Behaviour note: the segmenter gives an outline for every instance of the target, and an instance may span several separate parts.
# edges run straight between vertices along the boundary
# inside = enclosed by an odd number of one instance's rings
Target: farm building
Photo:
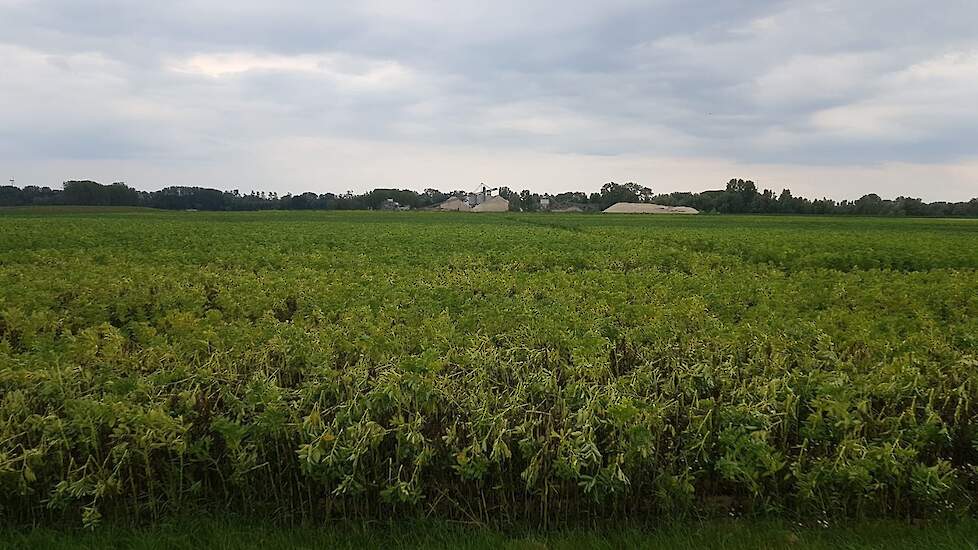
[[[492,192],[497,191],[498,188],[487,188],[483,183],[478,191],[462,196],[454,196],[435,206],[435,210],[450,211],[489,212],[504,212],[509,211],[509,201],[499,196],[492,196]]]
[[[509,201],[499,196],[494,196],[486,199],[475,206],[470,210],[473,212],[505,212],[509,211]]]
[[[619,202],[609,207],[602,212],[607,213],[626,213],[649,214],[697,214],[700,212],[694,208],[681,206],[674,207],[648,203],[635,203]]]
[[[467,211],[471,210],[468,203],[457,197],[452,197],[436,206],[437,210],[454,211]]]
[[[391,198],[388,198],[378,206],[380,210],[393,211],[408,210],[411,208],[408,206],[404,206],[399,203]]]

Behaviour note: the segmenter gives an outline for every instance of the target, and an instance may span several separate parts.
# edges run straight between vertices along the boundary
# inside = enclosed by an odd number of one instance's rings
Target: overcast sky
[[[791,188],[796,195],[854,199],[867,192],[959,201],[978,196],[978,1],[972,0],[864,0],[816,1],[658,0],[328,1],[324,0],[226,1],[0,0],[0,176],[20,184],[59,186],[64,179],[122,180],[142,190],[184,184],[244,190],[339,192],[379,187],[473,189],[481,182],[537,191],[596,190],[606,181],[635,181],[661,192],[717,188],[732,177],[752,178],[763,188]]]

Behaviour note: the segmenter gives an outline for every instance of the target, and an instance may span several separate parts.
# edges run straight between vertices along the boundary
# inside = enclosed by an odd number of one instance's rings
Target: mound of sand
[[[690,207],[680,206],[676,207],[647,203],[635,203],[619,202],[609,207],[602,212],[607,213],[627,213],[650,214],[698,214],[699,211]]]
[[[470,210],[473,212],[507,212],[509,209],[509,202],[505,199],[498,196],[494,196],[475,206]]]
[[[452,197],[437,206],[437,209],[441,210],[458,211],[469,211],[470,209],[467,203],[456,197]]]

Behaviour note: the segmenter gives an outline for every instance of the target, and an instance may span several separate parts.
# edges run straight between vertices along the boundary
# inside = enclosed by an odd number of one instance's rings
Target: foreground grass
[[[847,549],[884,548],[891,550],[903,548],[978,548],[978,521],[939,523],[917,526],[899,522],[878,522],[829,527],[805,527],[782,522],[758,522],[742,520],[679,524],[655,529],[638,528],[505,533],[485,528],[443,523],[403,524],[337,524],[321,527],[286,528],[232,521],[196,519],[169,523],[153,528],[138,529],[103,527],[94,531],[20,530],[0,532],[0,548],[21,549],[197,549],[201,548],[230,550],[260,548],[264,550],[328,548],[451,548],[468,549],[501,548],[525,549],[564,548],[647,548],[651,549],[716,548],[732,549],[763,548]]]

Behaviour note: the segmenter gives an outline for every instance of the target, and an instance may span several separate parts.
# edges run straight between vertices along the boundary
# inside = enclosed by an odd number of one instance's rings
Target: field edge
[[[834,525],[817,524],[803,525],[782,520],[737,519],[671,523],[656,527],[628,525],[556,530],[524,529],[501,531],[485,527],[439,521],[421,522],[343,522],[314,526],[285,527],[233,517],[173,519],[155,526],[138,528],[104,525],[93,530],[27,529],[0,530],[0,547],[18,549],[104,548],[171,549],[221,548],[229,550],[255,548],[270,550],[293,548],[500,548],[669,548],[810,548],[814,549],[871,548],[978,548],[978,521],[972,518],[919,524],[890,520]]]

